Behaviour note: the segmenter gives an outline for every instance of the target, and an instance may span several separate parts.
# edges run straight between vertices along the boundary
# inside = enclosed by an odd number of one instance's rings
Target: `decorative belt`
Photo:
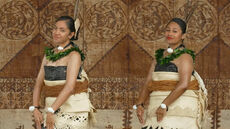
[[[148,83],[148,91],[170,91],[174,90],[176,86],[179,81],[167,80],[163,80],[161,81],[152,81]],[[197,80],[192,80],[194,81],[190,81],[187,88],[189,90],[199,90],[199,84]]]
[[[46,98],[47,97],[57,97],[64,87],[65,85],[50,86],[44,85],[42,89],[42,91]],[[73,94],[77,94],[83,92],[87,92],[88,90],[88,81],[86,80],[83,82],[81,82],[77,81],[75,87],[75,88],[72,93]]]

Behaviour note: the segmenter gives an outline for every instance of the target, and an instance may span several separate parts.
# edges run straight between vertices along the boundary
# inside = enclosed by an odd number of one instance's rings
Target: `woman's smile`
[[[172,37],[167,37],[168,40],[172,40],[174,38]]]

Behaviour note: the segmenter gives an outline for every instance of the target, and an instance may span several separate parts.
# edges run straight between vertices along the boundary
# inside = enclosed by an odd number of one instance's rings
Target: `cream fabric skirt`
[[[165,116],[161,122],[157,122],[156,113],[157,108],[158,108],[165,98],[169,95],[171,91],[153,91],[150,95],[150,100],[148,108],[146,113],[146,117],[144,127],[147,129],[197,129],[201,129],[202,123],[203,117],[204,119],[205,110],[207,106],[207,92],[205,88],[202,80],[196,72],[191,78],[191,81],[195,79],[197,79],[199,83],[200,87],[200,90],[188,90],[173,103],[168,107],[168,111]],[[155,81],[170,80],[179,80],[179,75],[178,73],[170,72],[154,72],[153,75],[152,79]]]
[[[54,129],[88,129],[89,127],[88,114],[90,113],[86,112],[82,112],[70,113],[61,112],[61,111],[56,114],[55,115],[55,122]]]
[[[96,120],[94,116],[94,113],[95,109],[92,105],[89,99],[89,93],[83,92],[82,93],[71,95],[61,107],[60,107],[58,112],[54,114],[55,118],[55,129],[88,129],[90,126],[91,125],[95,124]],[[52,87],[53,86],[60,85],[64,85],[66,82],[66,80],[50,81],[44,80],[45,85]],[[55,102],[56,98],[57,97],[46,97],[45,101],[45,109],[46,109],[52,105]],[[82,76],[82,80],[76,80],[78,81],[84,82],[86,78],[88,81],[88,78],[85,72],[83,71],[81,75]],[[44,125],[46,122],[46,113],[44,116]],[[87,90],[90,92],[90,89]]]
[[[89,101],[87,93],[79,93],[81,94],[71,95],[69,98],[64,104],[60,107],[58,112],[54,114],[55,124],[55,129],[88,129],[90,125],[89,124],[90,113],[91,115],[93,111],[93,107]],[[55,97],[47,97],[46,100],[46,108],[50,107],[56,99]],[[46,120],[46,115],[44,117]]]

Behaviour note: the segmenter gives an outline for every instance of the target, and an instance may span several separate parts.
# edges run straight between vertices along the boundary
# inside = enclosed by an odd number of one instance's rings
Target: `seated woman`
[[[43,122],[46,129],[87,129],[89,126],[89,113],[93,111],[93,107],[89,99],[88,92],[88,78],[86,73],[82,67],[82,63],[84,59],[84,55],[77,45],[71,42],[78,28],[75,28],[74,20],[68,16],[62,16],[57,19],[55,26],[52,33],[53,38],[53,42],[56,47],[54,48],[47,48],[45,51],[45,56],[42,63],[34,88],[33,95],[33,106],[30,106],[30,111],[32,111],[35,119],[37,129],[42,129],[42,124]],[[45,102],[45,106],[46,112],[44,116],[45,120],[44,121],[41,113],[39,110],[39,105],[40,95],[42,91],[46,97]]]
[[[166,40],[169,46],[167,50],[163,49],[158,49],[155,54],[156,62],[153,62],[152,67],[151,67],[145,84],[141,91],[136,107],[139,120],[143,125],[143,129],[201,129],[202,121],[204,117],[205,111],[207,107],[207,91],[202,80],[198,74],[194,69],[194,64],[195,56],[194,52],[188,49],[183,45],[183,41],[185,37],[186,29],[186,23],[181,19],[177,18],[173,18],[168,24],[166,28],[165,34]],[[146,116],[145,121],[143,117],[144,111],[144,103],[148,96],[150,97],[147,111]]]

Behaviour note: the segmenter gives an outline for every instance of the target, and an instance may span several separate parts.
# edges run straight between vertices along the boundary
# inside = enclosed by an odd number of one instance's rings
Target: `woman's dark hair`
[[[173,22],[177,23],[180,27],[182,31],[182,34],[186,33],[186,27],[187,29],[186,25],[187,27],[186,22],[179,18],[174,18],[170,20],[168,24],[172,22]]]
[[[78,36],[79,32],[80,29],[79,28],[77,33],[75,27],[74,21],[75,22],[73,18],[69,16],[62,16],[60,17],[56,20],[56,22],[61,21],[66,21],[66,24],[68,28],[70,31],[70,32],[74,32],[78,34],[77,35],[75,38],[74,36],[70,39],[73,40],[78,40]]]

